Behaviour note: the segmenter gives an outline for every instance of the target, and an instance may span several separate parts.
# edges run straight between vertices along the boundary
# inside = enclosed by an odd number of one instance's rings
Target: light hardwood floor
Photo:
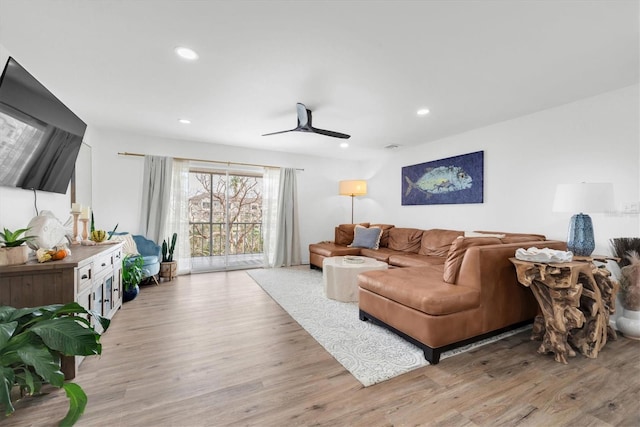
[[[125,304],[102,339],[103,355],[84,361],[75,380],[90,396],[87,409],[77,426],[410,426],[421,425],[446,426],[640,426],[640,342],[622,338],[609,342],[595,360],[578,355],[565,366],[535,352],[538,344],[530,341],[526,332],[417,370],[365,389],[243,271],[236,271],[183,276],[159,286],[145,286],[136,300]],[[67,402],[62,391],[54,390],[45,396],[23,399],[12,416],[0,422],[2,426],[53,426],[66,414]]]

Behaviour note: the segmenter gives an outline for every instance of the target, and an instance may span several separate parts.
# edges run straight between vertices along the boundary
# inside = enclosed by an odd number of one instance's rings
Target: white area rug
[[[303,267],[249,270],[248,274],[295,320],[362,384],[366,387],[380,382],[429,364],[425,359],[422,350],[382,327],[359,320],[357,303],[345,303],[325,298],[322,272]],[[520,332],[531,327],[527,326],[473,344],[446,352],[441,355],[441,360]]]

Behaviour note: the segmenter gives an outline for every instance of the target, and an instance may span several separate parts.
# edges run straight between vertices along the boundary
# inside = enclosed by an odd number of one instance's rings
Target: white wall
[[[332,239],[335,224],[350,222],[351,208],[349,197],[338,196],[338,180],[359,177],[356,162],[249,149],[131,134],[110,130],[94,130],[88,141],[93,151],[93,205],[96,227],[110,229],[118,223],[118,230],[139,233],[140,203],[144,162],[143,157],[121,156],[117,152],[126,152],[229,162],[251,163],[305,169],[297,173],[301,225],[301,244],[302,260],[308,264],[308,243]],[[365,220],[363,211],[356,220]]]
[[[551,212],[556,183],[601,182],[613,182],[616,203],[640,201],[640,146],[638,85],[636,85],[430,143],[393,152],[382,161],[373,161],[364,166],[364,176],[369,179],[369,195],[362,199],[371,221],[421,228],[451,228],[463,230],[492,230],[541,233],[552,239],[565,240],[571,214]],[[401,167],[481,150],[484,150],[484,204],[401,206]],[[609,254],[609,238],[640,236],[639,215],[592,214],[598,254]]]

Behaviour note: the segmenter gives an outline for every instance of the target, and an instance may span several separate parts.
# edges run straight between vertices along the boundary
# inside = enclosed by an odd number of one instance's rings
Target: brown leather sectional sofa
[[[383,228],[379,249],[353,248],[348,246],[353,240],[354,224],[336,226],[334,241],[309,245],[311,268],[322,268],[322,260],[326,257],[350,255],[361,255],[387,262],[391,269],[361,273],[358,277],[360,320],[369,320],[384,326],[420,347],[429,363],[437,364],[442,352],[530,322],[537,315],[538,305],[530,290],[518,284],[514,268],[508,259],[514,256],[516,249],[534,247],[566,250],[566,242],[546,240],[544,235],[494,232],[475,232],[473,237],[466,237],[463,231],[437,229],[425,230],[395,227],[391,225],[361,224],[365,226],[378,226]]]

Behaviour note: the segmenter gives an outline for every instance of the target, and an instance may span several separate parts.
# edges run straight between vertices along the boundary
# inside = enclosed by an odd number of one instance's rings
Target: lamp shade
[[[362,196],[367,194],[367,182],[364,180],[344,180],[339,182],[339,194],[349,196]]]
[[[614,209],[613,192],[613,185],[610,183],[578,183],[574,184],[558,184],[556,190],[553,206],[553,212],[588,213],[600,213],[609,212]]]

